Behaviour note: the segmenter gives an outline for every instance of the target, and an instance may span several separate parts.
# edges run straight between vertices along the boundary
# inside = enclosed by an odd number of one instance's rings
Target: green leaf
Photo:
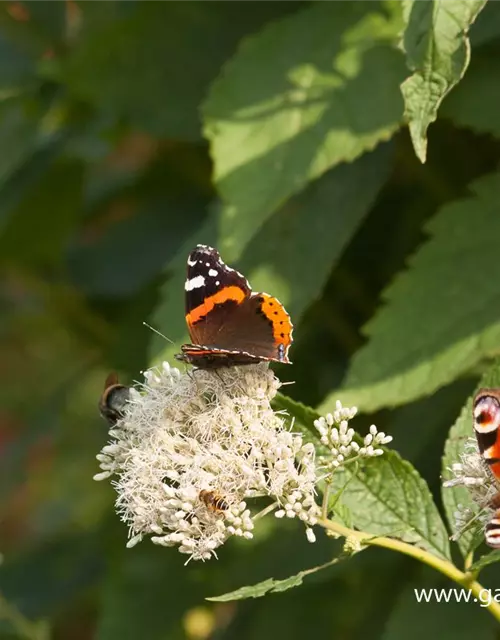
[[[405,102],[405,111],[415,152],[421,162],[425,162],[427,150],[427,130],[430,124],[436,120],[438,108],[446,94],[458,83],[465,73],[470,60],[470,46],[467,34],[469,28],[485,4],[486,0],[454,0],[445,2],[441,0],[429,0],[425,2],[413,0],[404,37],[404,46],[407,56],[408,65],[414,72],[401,86]]]
[[[468,399],[455,423],[451,428],[446,442],[442,462],[442,476],[445,480],[451,477],[449,469],[454,463],[460,462],[460,456],[464,451],[464,446],[469,438],[474,438],[472,412],[473,394]],[[450,528],[454,533],[455,529],[455,521],[454,514],[459,504],[477,511],[469,493],[465,487],[458,486],[450,488],[442,487],[442,500]],[[464,558],[479,545],[483,536],[478,536],[478,525],[468,530],[464,531],[457,541],[458,546]],[[484,374],[477,388],[492,388],[500,386],[500,364],[496,363]]]
[[[442,462],[442,471],[443,479],[450,479],[450,473],[448,469],[452,464],[460,461],[460,455],[468,438],[472,437],[472,398],[470,398],[462,410],[457,420],[451,429],[445,447]],[[462,486],[448,488],[442,486],[442,498],[445,511],[451,532],[455,532],[455,521],[454,514],[460,505],[473,508],[474,504],[467,489]],[[476,547],[476,526],[463,532],[456,542],[464,558]]]
[[[366,411],[385,406],[399,405],[431,393],[465,373],[484,359],[497,354],[500,341],[500,296],[497,284],[500,278],[500,263],[497,258],[497,238],[500,233],[500,218],[498,214],[498,202],[500,198],[500,173],[493,173],[481,178],[470,185],[471,196],[445,205],[427,226],[426,230],[431,236],[410,261],[408,270],[398,276],[382,295],[386,303],[364,329],[369,338],[368,343],[357,352],[352,361],[341,393],[333,392],[318,411],[325,414],[337,398],[348,406],[354,404]]]
[[[223,602],[253,598],[258,598],[270,593],[278,593],[302,585],[304,577],[322,570],[331,566],[341,560],[340,556],[322,565],[306,570],[302,571],[295,575],[283,580],[275,580],[271,578],[254,585],[242,587],[234,591],[218,596],[205,598],[210,601]]]
[[[390,143],[348,165],[343,165],[331,170],[288,203],[272,216],[248,245],[238,263],[228,263],[238,268],[246,275],[255,291],[266,291],[279,298],[297,323],[310,304],[320,296],[326,281],[344,249],[369,211],[390,170],[393,149]],[[199,229],[169,266],[172,277],[164,286],[162,304],[156,313],[154,324],[165,329],[168,337],[178,343],[164,350],[163,357],[170,358],[178,349],[180,341],[187,341],[184,313],[183,284],[188,253],[198,241],[209,245],[216,235],[214,217],[210,234]],[[303,263],[296,256],[307,256],[307,269]]]
[[[353,520],[351,511],[347,505],[340,503],[336,503],[334,507],[332,507],[333,510],[332,519],[347,527],[351,529],[353,528]],[[329,503],[333,501],[330,500]]]
[[[500,138],[500,111],[497,107],[500,102],[500,69],[498,63],[499,47],[487,48],[477,51],[472,59],[470,67],[464,79],[454,91],[445,100],[440,114],[451,119],[455,125],[470,128],[479,133],[489,133]]]
[[[339,163],[353,160],[382,141],[389,139],[400,126],[403,106],[399,86],[404,76],[403,56],[393,47],[400,25],[400,6],[390,4],[391,14],[377,2],[323,2],[268,26],[254,37],[247,39],[214,85],[204,107],[205,127],[215,165],[215,180],[226,206],[220,221],[220,248],[228,260],[234,259],[271,213],[308,183]]]
[[[56,73],[74,94],[113,114],[127,118],[132,125],[146,130],[154,135],[179,139],[198,140],[201,132],[198,109],[209,84],[216,76],[222,64],[233,52],[240,38],[258,28],[266,21],[294,9],[293,3],[269,2],[255,4],[219,2],[140,2],[115,12],[114,19],[95,10],[94,3],[82,2],[82,35],[78,47],[73,48]],[[89,11],[89,25],[85,23]]]
[[[281,393],[278,393],[272,402],[273,411],[285,411],[288,418],[287,422],[293,430],[301,433],[303,437],[304,442],[309,442],[313,444],[318,455],[328,455],[328,450],[321,444],[318,432],[314,425],[314,421],[319,418],[319,414],[311,408],[300,402],[296,401]]]
[[[341,502],[348,507],[355,527],[377,535],[390,535],[420,547],[443,559],[450,559],[448,534],[426,483],[410,463],[403,461],[395,451],[385,451],[383,456],[369,460],[355,473],[348,467],[334,475],[333,489],[338,490],[347,483],[341,497]]]
[[[414,465],[424,477],[433,478],[433,485],[437,487],[440,483],[436,471],[436,466],[442,453],[442,444],[448,434],[450,426],[455,420],[463,405],[464,399],[471,393],[475,386],[477,379],[468,377],[460,379],[429,396],[399,407],[391,412],[389,423],[384,423],[384,430],[388,431],[397,443],[397,449],[399,454]]]
[[[500,550],[496,550],[484,555],[475,562],[469,567],[469,572],[478,572],[487,566],[496,563],[500,561]]]
[[[284,304],[296,324],[310,304],[319,298],[332,270],[363,220],[369,213],[377,195],[389,176],[394,156],[393,144],[387,144],[349,164],[344,164],[329,171],[272,215],[245,248],[241,258],[237,263],[239,269],[248,276],[254,291],[269,291]]]
[[[302,425],[307,428],[313,433],[317,433],[313,425],[314,421],[321,416],[313,409],[283,394],[278,393],[273,401],[273,408],[276,410],[284,410]]]

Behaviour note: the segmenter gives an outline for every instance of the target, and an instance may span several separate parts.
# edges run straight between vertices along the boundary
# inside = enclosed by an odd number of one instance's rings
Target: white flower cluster
[[[255,516],[247,505],[249,499],[268,496],[272,502],[265,511],[276,508],[276,517],[297,517],[306,524],[308,540],[314,541],[313,526],[319,513],[315,500],[316,467],[314,445],[304,443],[302,436],[287,430],[284,416],[272,410],[270,403],[281,384],[266,364],[210,371],[197,370],[184,374],[164,363],[162,369],[146,371],[141,391],[132,390],[126,414],[110,432],[112,440],[98,456],[102,472],[95,476],[96,481],[116,475],[117,510],[130,528],[129,547],[141,540],[144,535],[152,534],[152,542],[167,546],[175,546],[194,559],[209,559],[230,536],[252,537]]]
[[[323,467],[332,472],[346,462],[363,457],[372,457],[382,455],[384,451],[380,447],[392,441],[392,437],[378,431],[375,425],[371,425],[369,432],[365,437],[361,447],[354,439],[355,431],[347,425],[357,412],[357,407],[348,408],[342,406],[341,402],[337,401],[335,410],[333,414],[329,414],[314,421],[315,426],[319,433],[321,442],[328,450],[328,456],[323,456],[321,460]]]
[[[451,538],[456,541],[465,530],[476,521],[484,527],[490,520],[493,509],[491,505],[493,497],[498,493],[499,488],[478,450],[476,438],[469,438],[465,444],[463,452],[460,456],[460,461],[447,468],[453,477],[443,482],[445,488],[460,486],[466,487],[474,504],[473,508],[459,504],[458,509],[454,514],[455,522],[455,533]]]

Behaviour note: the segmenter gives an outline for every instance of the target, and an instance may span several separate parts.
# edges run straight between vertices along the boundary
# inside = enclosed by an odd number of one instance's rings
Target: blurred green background
[[[272,26],[291,19],[300,24],[310,2],[110,2],[1,2],[0,7],[0,247],[1,273],[0,548],[4,560],[0,570],[0,637],[86,640],[271,639],[275,637],[404,640],[425,636],[446,639],[500,637],[487,613],[472,604],[416,604],[412,589],[416,586],[451,586],[437,574],[404,557],[373,549],[311,578],[301,588],[257,600],[213,605],[203,598],[271,577],[281,578],[331,558],[340,546],[319,532],[317,545],[308,544],[299,523],[265,521],[252,542],[234,540],[220,549],[219,560],[183,566],[184,558],[174,550],[154,547],[148,540],[127,551],[127,529],[113,513],[114,488],[91,480],[99,468],[94,456],[107,441],[106,425],[98,415],[97,402],[107,373],[115,369],[128,384],[161,355],[171,356],[185,338],[182,284],[187,253],[198,241],[216,245],[229,262],[247,274],[253,286],[281,297],[294,319],[293,367],[276,367],[291,397],[316,407],[341,384],[352,356],[365,342],[361,328],[378,310],[382,292],[426,238],[424,225],[444,204],[465,196],[469,182],[498,168],[500,112],[493,94],[487,127],[474,126],[474,104],[456,102],[432,128],[427,163],[418,162],[400,114],[378,124],[382,131],[342,157],[342,139],[334,141],[340,158],[304,179],[300,163],[287,168],[298,185],[267,201],[252,167],[238,175],[240,193],[255,200],[231,214],[219,198],[236,187],[225,183],[223,161],[213,175],[217,121],[235,125],[219,93],[206,100],[224,66],[244,44],[250,56],[253,36]],[[417,467],[440,502],[440,459],[448,430],[478,378],[473,370],[430,396],[358,418],[361,433],[372,422],[394,436],[394,447]],[[263,72],[238,75],[238,93],[227,100],[241,103],[240,118],[265,96],[269,115],[274,108],[265,67],[275,59],[264,44],[256,49]],[[499,11],[490,7],[476,34],[478,57],[498,75]],[[345,109],[357,112],[359,129],[374,124],[361,114],[377,109],[386,87],[375,84]],[[375,10],[388,17],[398,3],[358,2],[359,17]],[[345,2],[333,2],[328,10],[347,28]],[[142,325],[146,320],[176,343],[173,348]],[[500,571],[491,566],[486,583],[494,587]],[[241,139],[223,153],[239,155]],[[293,62],[279,61],[283,68],[299,66],[300,52]],[[34,623],[25,630],[15,611]],[[253,215],[260,197],[264,219]],[[283,158],[266,167],[269,177]],[[296,152],[285,148],[285,160]]]

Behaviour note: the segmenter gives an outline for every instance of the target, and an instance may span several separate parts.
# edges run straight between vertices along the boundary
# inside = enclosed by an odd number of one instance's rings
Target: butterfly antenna
[[[167,341],[172,344],[174,344],[174,342],[167,337],[156,329],[144,321],[143,320],[143,325],[145,326],[158,335]]]

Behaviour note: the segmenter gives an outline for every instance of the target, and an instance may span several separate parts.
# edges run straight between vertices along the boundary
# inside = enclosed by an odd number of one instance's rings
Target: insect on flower
[[[444,487],[465,486],[474,504],[470,507],[459,505],[455,515],[455,533],[451,539],[456,540],[466,531],[479,525],[483,528],[486,542],[491,548],[500,548],[500,388],[496,389],[483,388],[479,390],[473,400],[472,409],[473,428],[476,437],[467,441],[459,461],[448,467],[454,477],[444,482]]]
[[[203,501],[207,508],[209,510],[215,513],[221,513],[228,510],[229,506],[222,496],[213,491],[209,490],[201,490],[199,494],[200,501]]]
[[[500,389],[481,389],[476,395],[473,406],[474,428],[476,434],[479,451],[497,482],[500,482]],[[499,489],[489,502],[489,506],[493,511],[491,518],[485,527],[485,541],[491,548],[500,548],[500,484]]]
[[[198,368],[209,369],[255,364],[264,361],[289,363],[288,350],[292,343],[292,322],[283,305],[274,297],[266,293],[254,293],[243,275],[225,264],[216,249],[199,244],[189,255],[187,262],[187,278],[185,283],[186,305],[186,320],[192,344],[183,344],[181,353],[176,355],[177,359],[194,365]]]
[[[108,424],[112,427],[116,424],[118,420],[124,417],[126,404],[129,400],[130,394],[130,388],[119,383],[116,373],[112,373],[107,376],[104,386],[104,390],[99,400],[99,410],[102,417],[107,420]]]

